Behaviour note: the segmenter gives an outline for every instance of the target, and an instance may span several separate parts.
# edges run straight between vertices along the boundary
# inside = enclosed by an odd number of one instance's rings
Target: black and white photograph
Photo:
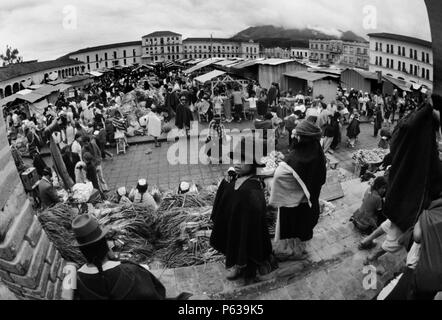
[[[442,300],[442,4],[440,0],[79,0],[0,0],[0,300],[79,300],[169,300],[160,310],[178,318],[269,317],[276,308],[270,301],[329,300]],[[160,308],[149,301],[144,307]]]

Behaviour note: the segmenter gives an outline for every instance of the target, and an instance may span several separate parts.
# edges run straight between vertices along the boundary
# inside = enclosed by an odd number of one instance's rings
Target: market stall
[[[361,168],[365,166],[366,168],[368,165],[368,171],[372,171],[374,167],[379,166],[383,161],[386,155],[388,155],[390,151],[385,149],[376,148],[369,150],[363,149],[356,151],[358,152],[353,153],[352,158],[354,161],[355,168],[354,173],[355,176],[358,177],[360,176]]]

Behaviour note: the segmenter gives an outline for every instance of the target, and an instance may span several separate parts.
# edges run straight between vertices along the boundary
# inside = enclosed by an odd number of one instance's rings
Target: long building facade
[[[93,71],[104,68],[109,68],[117,66],[129,66],[147,63],[159,63],[167,61],[174,61],[183,59],[212,58],[232,58],[255,59],[261,56],[259,43],[254,42],[223,38],[188,38],[183,40],[181,34],[170,31],[156,31],[142,37],[141,41],[136,41],[112,44],[101,46],[85,48],[68,54],[65,57],[84,62],[88,71]]]
[[[310,54],[310,60],[322,64],[334,64],[346,67],[352,67],[365,69],[369,69],[369,42],[358,42],[338,40],[315,40],[309,40]]]
[[[106,45],[86,48],[68,54],[67,56],[71,59],[80,61],[86,64],[86,71],[93,71],[105,68],[111,68],[117,66],[132,66],[141,63],[141,41],[132,41],[130,42],[117,43]]]
[[[218,38],[188,38],[183,41],[183,50],[184,58],[190,59],[199,58],[234,58],[255,59],[260,56],[260,44],[252,41],[246,42],[232,39]]]
[[[66,79],[66,78],[84,73],[86,68],[83,62],[67,58],[41,62],[35,61],[25,62],[9,65],[4,67],[0,67],[0,99],[11,95],[31,85],[35,85],[43,83],[43,82],[58,79]]]
[[[370,39],[370,71],[377,72],[382,72],[383,75],[386,75],[415,84],[416,87],[424,85],[432,91],[433,85],[433,58],[432,43],[424,40],[396,34],[384,33],[372,33],[368,35]]]

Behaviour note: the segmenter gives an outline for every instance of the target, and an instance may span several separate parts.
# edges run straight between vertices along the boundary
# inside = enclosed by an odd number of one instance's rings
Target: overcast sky
[[[372,32],[392,32],[416,37],[432,41],[424,0],[194,0],[70,0],[0,0],[0,50],[3,51],[7,44],[17,47],[25,60],[38,59],[42,61],[56,58],[72,51],[87,47],[118,42],[141,40],[141,36],[157,30],[169,30],[181,33],[185,37],[208,37],[212,33],[214,37],[229,37],[250,26],[267,25],[302,28],[311,27],[334,34],[339,30],[351,30],[362,36]],[[377,30],[368,30],[363,28],[364,8],[367,4],[377,8]],[[74,5],[77,15],[77,27],[72,30],[72,23],[64,27],[62,22],[69,22],[69,5]]]

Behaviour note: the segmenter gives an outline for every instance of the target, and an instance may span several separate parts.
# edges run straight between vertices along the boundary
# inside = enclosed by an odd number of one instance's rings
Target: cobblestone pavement
[[[105,177],[111,189],[115,189],[122,186],[129,188],[135,186],[138,179],[145,177],[150,185],[155,185],[164,190],[175,189],[178,187],[180,181],[193,181],[203,186],[214,184],[223,176],[224,172],[228,169],[229,165],[211,165],[199,163],[191,164],[170,164],[167,159],[168,150],[175,145],[175,142],[163,142],[161,148],[155,148],[152,143],[139,144],[133,145],[128,149],[126,154],[122,154],[115,156],[113,160],[107,160],[103,162],[103,166]],[[342,131],[342,142],[340,147],[333,155],[339,162],[338,166],[353,173],[354,167],[351,157],[352,153],[358,149],[376,147],[378,140],[372,136],[372,124],[361,124],[361,133],[355,149],[348,149],[345,145],[346,139],[346,135],[345,127]],[[244,129],[251,126],[251,123],[244,123],[240,124],[229,124],[233,128]],[[281,141],[277,149],[287,152],[288,141]],[[187,163],[190,163],[190,158],[195,156],[194,152],[187,155]],[[194,137],[187,145],[197,142]],[[200,148],[204,141],[199,141]],[[115,149],[111,150],[115,155]]]
[[[346,197],[333,202],[336,207],[336,211],[326,216],[322,216],[314,232],[314,238],[307,244],[308,258],[303,261],[280,263],[279,268],[271,274],[266,276],[262,282],[246,287],[237,282],[232,282],[225,279],[227,272],[222,263],[211,263],[204,265],[173,269],[157,269],[151,270],[166,286],[168,295],[172,296],[184,291],[194,293],[197,299],[235,299],[246,300],[250,299],[277,300],[295,299],[304,300],[318,299],[323,300],[342,300],[371,299],[381,290],[385,282],[396,273],[405,262],[405,250],[395,255],[388,254],[380,258],[378,263],[364,270],[363,261],[369,252],[357,250],[357,243],[363,238],[355,230],[349,219],[354,211],[360,204],[360,200],[368,185],[356,179],[341,183]],[[364,280],[369,284],[373,284],[371,288],[364,288]],[[371,275],[370,282],[367,277],[371,267],[374,271]]]

